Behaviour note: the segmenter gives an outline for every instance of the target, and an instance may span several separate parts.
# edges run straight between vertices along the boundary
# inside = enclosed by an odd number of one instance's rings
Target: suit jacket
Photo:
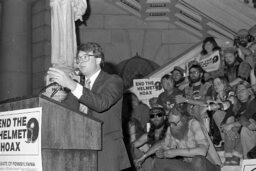
[[[103,121],[103,130],[102,134],[103,140],[103,154],[106,147],[107,148],[111,148],[107,145],[113,141],[123,138],[122,127],[122,120],[121,116],[122,110],[123,83],[122,79],[116,75],[111,75],[103,71],[101,71],[95,81],[91,90],[87,89],[88,88],[83,88],[83,94],[79,100],[70,92],[67,97],[63,102],[73,109],[79,110],[79,103],[85,104],[88,108],[88,114],[99,119]],[[125,164],[127,166],[120,166],[120,170],[125,168],[130,165],[127,154],[124,146],[120,149],[116,148],[111,150],[121,153],[123,152],[124,156],[121,156],[128,162],[120,162]],[[108,158],[111,157],[111,154],[107,154]],[[99,152],[99,160],[102,158]]]

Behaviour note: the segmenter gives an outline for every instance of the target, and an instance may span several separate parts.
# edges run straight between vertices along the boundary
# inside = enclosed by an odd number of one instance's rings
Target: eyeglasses
[[[197,71],[191,71],[193,72],[189,72],[189,74],[193,74],[194,75],[200,73]]]
[[[90,57],[95,57],[95,55],[83,54],[85,55],[79,56],[76,58],[76,63],[79,64],[80,63],[89,61]]]
[[[178,125],[181,121],[180,119],[178,122],[169,122],[169,125],[173,125],[173,126],[177,127]]]
[[[158,117],[158,118],[164,116],[164,114],[160,113],[156,113],[158,114],[151,114],[150,117],[152,119]]]

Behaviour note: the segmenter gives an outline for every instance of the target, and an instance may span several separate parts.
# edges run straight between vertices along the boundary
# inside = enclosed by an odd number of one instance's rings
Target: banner
[[[218,70],[220,67],[221,62],[220,61],[220,55],[219,51],[215,51],[214,53],[210,55],[207,58],[201,59],[199,57],[198,61],[202,67],[206,72],[210,72]]]
[[[162,78],[151,78],[149,79],[135,79],[133,80],[134,92],[140,100],[149,99],[153,97],[158,97],[158,96],[162,91],[163,93],[163,88],[162,88],[160,80]]]
[[[242,162],[242,166],[241,171],[256,171],[256,159],[244,159]]]
[[[35,108],[18,110],[2,112],[0,112],[0,170],[9,171],[42,171],[41,145],[41,123],[42,109],[40,106],[39,108]]]

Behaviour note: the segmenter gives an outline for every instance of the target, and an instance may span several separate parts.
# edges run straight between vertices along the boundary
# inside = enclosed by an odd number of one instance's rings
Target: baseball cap
[[[185,73],[185,70],[178,66],[175,66],[171,72],[172,74],[175,70],[179,71],[182,75]]]
[[[160,113],[164,115],[165,115],[165,109],[164,111],[163,107],[157,106],[158,107],[154,107],[150,109],[149,114],[156,114]]]
[[[232,53],[234,54],[237,50],[235,47],[228,47],[223,50],[223,54]]]
[[[193,60],[188,63],[188,67],[189,69],[194,66],[200,66],[201,67],[200,63],[198,61],[194,60]]]

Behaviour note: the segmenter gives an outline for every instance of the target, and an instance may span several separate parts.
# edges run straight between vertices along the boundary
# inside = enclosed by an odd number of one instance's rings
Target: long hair
[[[184,124],[188,123],[190,120],[194,118],[195,117],[191,115],[187,110],[187,104],[175,104],[173,108],[169,111],[168,116],[169,117],[171,117],[171,115],[180,116],[180,121]]]
[[[148,136],[148,143],[152,145],[156,142],[156,141],[161,140],[164,138],[168,127],[169,126],[168,121],[165,117],[164,119],[163,126],[163,128],[158,139],[158,140],[156,140],[155,136],[155,132],[157,128],[153,125],[155,124],[151,124],[150,131],[149,129]],[[153,107],[155,108],[151,108],[149,112],[149,113],[153,112],[151,113],[162,113],[164,118],[166,115],[165,110],[161,107]]]
[[[238,85],[236,87],[236,94],[238,91],[240,86],[244,86],[247,90],[249,94],[250,98],[249,96],[249,99],[255,98],[255,95],[251,86],[249,82],[245,81],[240,81]]]
[[[203,42],[202,47],[201,55],[206,55],[207,53],[206,48],[205,50],[205,45],[208,41],[209,42],[213,45],[213,50],[212,48],[213,51],[218,50],[220,50],[221,49],[219,45],[217,43],[213,37],[206,37]]]
[[[155,139],[155,131],[156,129],[154,125],[152,123],[152,127],[151,125],[148,135],[148,143],[152,145],[157,141],[162,140],[164,138],[167,131],[168,126],[169,126],[167,118],[166,120],[165,118],[163,128],[161,132],[158,140]]]
[[[222,83],[224,86],[224,91],[226,92],[232,90],[233,90],[231,86],[229,85],[228,78],[225,76],[220,76],[215,78],[214,79],[214,80],[218,78],[219,78]],[[214,96],[218,94],[217,93],[215,89],[213,94]]]

